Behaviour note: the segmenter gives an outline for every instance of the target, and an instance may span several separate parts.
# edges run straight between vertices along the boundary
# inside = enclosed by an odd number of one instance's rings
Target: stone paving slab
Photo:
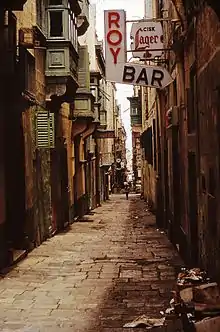
[[[96,209],[94,215],[87,216],[85,221],[74,223],[69,231],[53,237],[31,252],[26,259],[21,262],[4,278],[0,280],[0,331],[48,332],[65,331],[82,332],[88,331],[101,332],[139,332],[141,329],[123,329],[123,325],[143,314],[158,318],[160,311],[167,307],[170,299],[170,292],[175,283],[176,267],[182,265],[178,255],[164,234],[156,229],[154,217],[147,211],[145,203],[136,196],[133,196],[127,201],[123,195],[114,195],[109,202]]]

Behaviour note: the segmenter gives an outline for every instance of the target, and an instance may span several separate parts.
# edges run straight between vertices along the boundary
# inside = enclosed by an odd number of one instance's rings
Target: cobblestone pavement
[[[102,207],[96,209],[94,213],[81,222],[74,223],[69,231],[54,237],[44,243],[32,252],[4,278],[0,280],[0,331],[9,331],[31,327],[30,331],[51,332],[63,331],[82,332],[86,331],[103,332],[129,332],[133,329],[123,329],[124,324],[143,314],[153,317],[158,316],[160,311],[167,307],[170,297],[170,292],[175,282],[175,267],[182,263],[164,234],[156,229],[154,217],[147,211],[145,203],[136,196],[132,196],[127,202],[123,195],[114,195],[108,203],[104,203]],[[135,332],[141,329],[134,329]]]

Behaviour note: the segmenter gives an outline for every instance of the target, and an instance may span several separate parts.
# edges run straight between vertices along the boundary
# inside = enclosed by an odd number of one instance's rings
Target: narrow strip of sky
[[[92,0],[91,3],[96,3],[97,14],[96,19],[97,23],[97,32],[99,40],[103,40],[104,34],[104,10],[111,9],[123,9],[126,11],[127,19],[129,20],[136,19],[140,19],[144,17],[144,0],[134,0],[136,1],[130,0]],[[122,118],[125,128],[127,135],[127,149],[131,151],[132,149],[132,141],[130,121],[130,112],[125,111],[129,109],[129,102],[127,99],[128,96],[132,96],[133,92],[132,86],[124,85],[117,84],[117,97],[118,101],[121,106],[122,114]],[[131,25],[127,24],[127,37],[128,47],[130,50],[130,33]]]

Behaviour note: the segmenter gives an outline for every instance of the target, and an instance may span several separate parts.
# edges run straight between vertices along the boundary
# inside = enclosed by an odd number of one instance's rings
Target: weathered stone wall
[[[3,113],[4,107],[4,89],[0,89],[0,110],[1,108],[0,117],[0,269],[5,265],[7,253],[6,254],[5,232],[6,210],[6,199],[5,176],[5,167],[4,152],[5,140],[4,133],[5,129],[4,112]],[[5,53],[3,52],[4,48],[4,12],[2,8],[0,11],[0,40],[2,41],[0,44],[0,75],[2,76],[3,69],[2,66]]]
[[[61,135],[65,140],[66,147],[67,151],[67,157],[68,177],[68,181],[69,201],[71,207],[74,203],[74,194],[73,181],[73,177],[75,173],[74,166],[74,143],[71,137],[72,129],[72,121],[69,120],[70,110],[70,105],[66,103],[65,102],[62,106],[59,117],[59,121],[60,121],[62,127],[62,131]]]
[[[219,148],[220,138],[219,132],[220,126],[219,108],[220,102],[220,25],[218,17],[210,7],[206,6],[200,13],[198,17],[196,41],[197,45],[197,60],[198,70],[197,74],[198,94],[199,129],[200,165],[200,181],[198,203],[199,247],[199,251],[201,263],[214,274],[218,275],[220,272],[220,261],[218,252],[220,236],[220,223],[219,225],[220,212],[218,203],[220,198],[220,170],[219,166],[220,158],[220,152]]]
[[[36,150],[35,138],[36,130],[35,126],[36,114],[36,110],[40,107],[46,107],[45,94],[45,89],[46,85],[45,78],[45,50],[42,48],[29,49],[29,51],[35,59],[35,76],[33,76],[33,86],[35,86],[35,90],[36,106],[26,106],[22,111],[22,121],[24,140],[24,145],[25,157],[24,161],[25,175],[25,233],[28,239],[28,244],[30,248],[40,244],[44,240],[51,235],[52,214],[51,203],[51,183],[50,160],[50,149]],[[31,28],[36,25],[36,0],[28,0],[26,3],[22,12],[15,12],[17,19],[17,37],[19,34],[19,30],[22,28]],[[21,68],[21,71],[26,71],[28,68]]]
[[[156,173],[152,165],[148,164],[148,163],[145,159],[143,162],[143,171],[142,169],[143,175],[142,173],[143,179],[143,191],[144,199],[148,202],[150,209],[151,207],[154,211],[156,208]]]
[[[16,11],[15,14],[17,18],[18,29],[22,27],[29,28],[36,24],[36,0],[28,0],[25,4],[23,9],[24,10],[20,12]]]

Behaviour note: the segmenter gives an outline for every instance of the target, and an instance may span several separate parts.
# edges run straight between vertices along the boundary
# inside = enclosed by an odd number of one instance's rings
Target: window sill
[[[67,39],[64,37],[54,37],[48,36],[47,40],[59,41],[62,40],[62,41]]]

